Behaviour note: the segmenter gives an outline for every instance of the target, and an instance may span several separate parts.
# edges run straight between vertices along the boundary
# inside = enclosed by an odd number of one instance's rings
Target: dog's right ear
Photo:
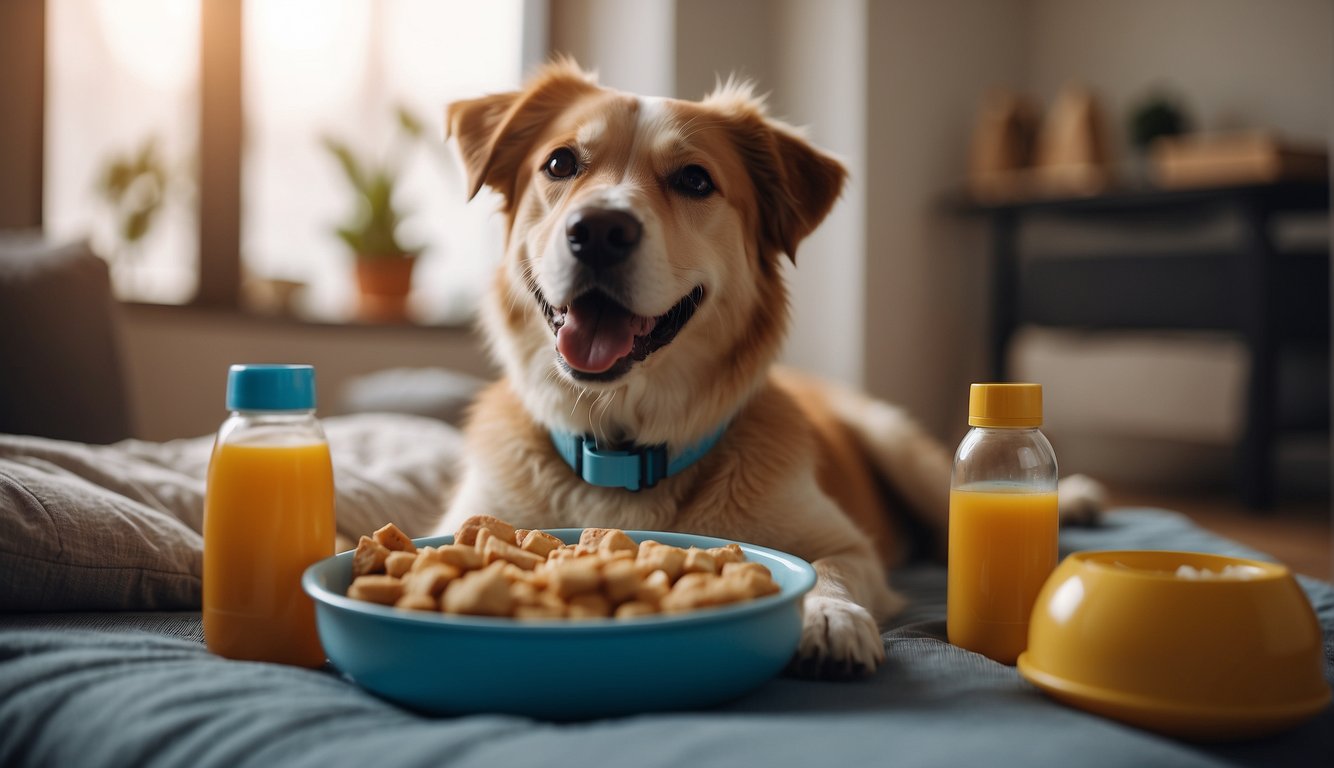
[[[446,108],[446,137],[457,140],[467,176],[470,200],[486,184],[505,197],[505,210],[511,210],[515,200],[521,163],[541,130],[577,97],[598,90],[594,80],[569,59],[561,59],[545,66],[524,90],[489,95],[480,98],[452,103]]]
[[[521,95],[519,92],[507,92],[452,103],[446,107],[446,137],[457,141],[467,178],[469,199],[475,196],[483,185],[489,182],[493,175],[491,161],[495,140],[506,117]]]

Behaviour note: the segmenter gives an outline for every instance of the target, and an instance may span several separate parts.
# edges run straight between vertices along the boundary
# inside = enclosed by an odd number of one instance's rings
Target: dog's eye
[[[561,148],[554,151],[549,157],[544,166],[545,171],[548,177],[559,180],[573,177],[578,171],[578,162],[573,152],[567,148]]]
[[[707,197],[715,191],[714,183],[707,171],[698,165],[689,165],[677,172],[671,182],[673,187],[682,193],[692,197],[701,198]]]

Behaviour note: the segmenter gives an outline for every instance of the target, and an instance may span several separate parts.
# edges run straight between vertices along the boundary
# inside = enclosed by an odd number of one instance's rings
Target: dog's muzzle
[[[561,306],[552,306],[530,276],[530,287],[555,335],[558,360],[568,374],[581,381],[613,381],[629,371],[633,365],[670,343],[693,315],[704,296],[703,286],[696,286],[664,314],[654,317],[638,315],[623,302],[619,266],[628,261],[641,243],[643,231],[642,223],[628,211],[597,207],[584,207],[570,214],[566,221],[566,239],[571,256],[578,262],[584,275],[579,281],[582,285],[574,299]]]

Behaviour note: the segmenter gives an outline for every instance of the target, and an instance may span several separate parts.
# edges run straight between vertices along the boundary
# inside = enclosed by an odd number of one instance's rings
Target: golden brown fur
[[[551,64],[520,91],[455,103],[448,110],[448,130],[457,141],[474,192],[485,184],[500,193],[507,229],[506,253],[484,310],[483,329],[505,376],[480,397],[469,420],[466,474],[439,529],[450,533],[469,514],[492,514],[529,528],[595,526],[696,532],[757,543],[798,554],[815,564],[818,585],[806,599],[803,635],[794,670],[836,676],[870,672],[885,658],[878,628],[903,602],[889,589],[885,570],[902,545],[881,488],[889,485],[909,510],[937,529],[943,528],[949,478],[949,455],[894,407],[793,374],[770,374],[786,332],[788,309],[781,264],[828,213],[844,184],[843,166],[767,115],[747,87],[729,83],[701,102],[646,99],[600,87],[570,62]],[[588,485],[563,462],[552,445],[549,429],[592,435],[601,443],[665,444],[674,453],[705,438],[726,423],[726,433],[710,452],[683,472],[637,492]],[[560,345],[561,323],[579,319],[577,303],[591,291],[608,291],[633,321],[655,329],[689,300],[696,309],[672,341],[630,364],[630,355],[606,369],[607,360]],[[644,225],[642,238],[624,264],[595,270],[572,254],[572,215],[588,210],[628,212]],[[689,168],[704,168],[713,185],[706,196],[682,193]],[[565,176],[559,157],[578,159],[577,171]]]

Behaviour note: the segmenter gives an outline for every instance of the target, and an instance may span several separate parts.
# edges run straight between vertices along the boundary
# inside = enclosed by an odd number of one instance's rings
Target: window
[[[47,109],[45,122],[44,219],[47,232],[55,238],[87,238],[110,263],[115,289],[119,297],[165,303],[187,302],[197,290],[197,234],[193,185],[199,109],[199,0],[47,0]]]
[[[445,103],[517,86],[525,64],[543,55],[530,34],[541,4],[530,0],[248,0],[241,9],[241,89],[244,121],[241,170],[240,239],[243,303],[322,320],[349,319],[354,306],[354,254],[335,232],[355,211],[356,195],[324,140],[333,137],[364,162],[390,161],[398,171],[394,203],[402,219],[399,241],[422,250],[414,271],[410,318],[427,323],[459,323],[471,314],[500,248],[500,223],[493,200],[467,201],[465,185],[452,151],[440,141]],[[212,32],[200,20],[202,0],[48,0],[45,222],[55,237],[90,235],[98,251],[111,260],[116,291],[122,298],[163,303],[188,303],[200,289],[199,220],[220,214],[197,206],[201,45]],[[411,115],[423,128],[419,139],[401,130],[399,114]]]
[[[245,5],[243,89],[247,122],[243,191],[243,263],[248,276],[305,284],[297,311],[318,317],[340,317],[353,304],[353,253],[334,233],[356,208],[353,190],[321,139],[336,138],[365,164],[380,163],[401,169],[393,202],[403,219],[398,238],[405,247],[424,249],[414,272],[413,317],[429,322],[457,322],[470,315],[502,241],[494,204],[480,199],[469,207],[465,183],[452,155],[441,141],[444,105],[449,101],[516,87],[522,74],[522,2],[515,0],[462,1],[414,0],[269,0]],[[427,127],[419,140],[402,130],[396,114],[401,108]]]

